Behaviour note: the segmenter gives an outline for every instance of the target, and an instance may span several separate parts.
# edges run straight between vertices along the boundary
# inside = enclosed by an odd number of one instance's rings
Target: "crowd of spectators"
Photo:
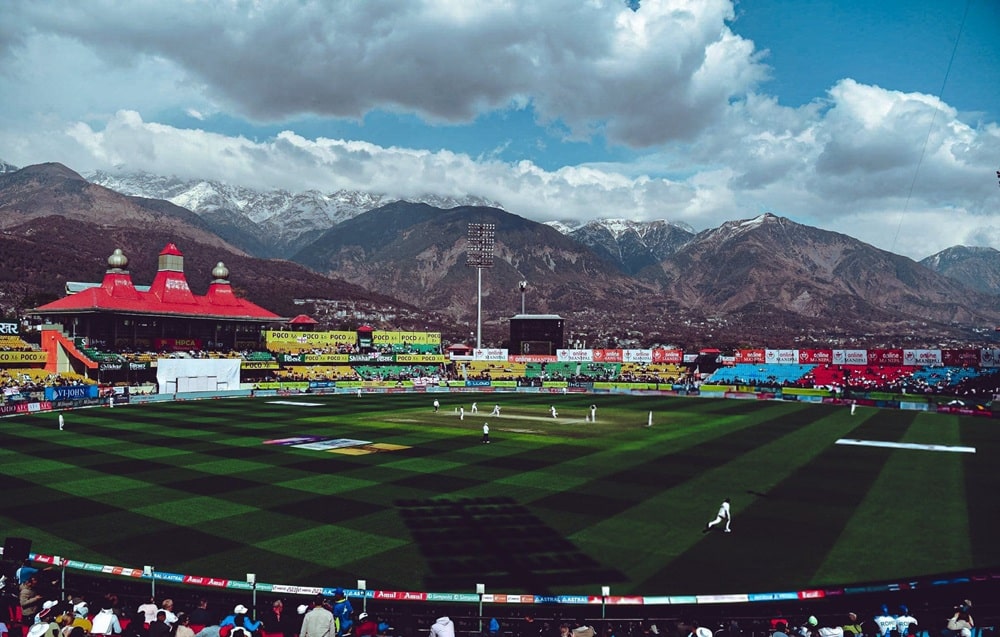
[[[475,605],[439,605],[351,600],[340,588],[330,596],[303,597],[270,595],[252,600],[221,592],[205,593],[190,589],[175,589],[157,597],[141,596],[135,583],[119,584],[113,579],[82,579],[75,587],[62,589],[57,569],[35,569],[27,560],[21,568],[8,570],[0,582],[0,635],[8,637],[76,637],[121,635],[127,637],[677,637],[984,637],[994,632],[998,608],[989,604],[973,619],[972,602],[964,598],[954,605],[945,602],[944,593],[905,598],[892,610],[885,604],[868,609],[863,602],[848,610],[846,599],[806,602],[789,615],[766,604],[622,607],[599,618],[593,617],[594,607],[498,605],[480,615]]]

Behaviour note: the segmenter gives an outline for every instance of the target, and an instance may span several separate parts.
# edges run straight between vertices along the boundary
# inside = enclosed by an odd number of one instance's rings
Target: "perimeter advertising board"
[[[931,366],[936,365],[940,366],[942,362],[941,350],[937,349],[907,349],[903,351],[903,364],[909,366]]]
[[[839,365],[868,365],[867,350],[853,349],[835,349],[833,352],[833,363]]]
[[[619,363],[623,361],[623,350],[619,349],[595,349],[593,352],[593,361],[598,362]]]
[[[1000,348],[983,348],[980,353],[980,367],[1000,367]]]
[[[683,350],[677,349],[653,349],[652,351],[653,363],[659,363],[678,364],[683,363],[684,359]]]
[[[969,366],[974,367],[980,365],[980,350],[976,349],[951,349],[949,350],[941,350],[942,356],[942,364],[946,366],[962,367]]]
[[[798,362],[801,364],[829,364],[833,362],[833,350],[829,349],[800,349]]]
[[[648,349],[624,349],[622,352],[623,362],[630,363],[649,363],[653,362],[652,350]]]
[[[499,348],[477,348],[473,350],[473,360],[482,361],[499,361],[506,362],[508,359],[508,350]]]
[[[593,362],[593,351],[588,349],[556,349],[556,360],[562,362]]]
[[[0,364],[28,364],[43,363],[47,362],[47,353],[43,351],[0,351]]]
[[[341,346],[348,346],[353,347],[357,342],[357,333],[350,331],[338,331],[304,332],[276,330],[266,330],[264,334],[266,344],[268,349],[305,349],[316,348],[320,349]]]
[[[375,331],[372,335],[372,340],[375,345],[388,344],[393,344],[436,345],[441,345],[441,336],[440,332],[421,332],[399,331]]]
[[[765,352],[765,362],[769,364],[797,364],[799,360],[799,352],[795,349],[767,349]]]
[[[766,350],[762,349],[742,349],[736,350],[734,358],[736,363],[745,363],[749,364],[764,363],[766,360]]]
[[[868,364],[877,365],[896,366],[900,366],[904,364],[904,351],[901,349],[870,349],[868,352]]]

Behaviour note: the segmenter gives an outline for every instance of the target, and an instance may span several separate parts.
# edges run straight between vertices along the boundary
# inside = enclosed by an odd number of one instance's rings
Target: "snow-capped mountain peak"
[[[326,193],[314,189],[297,192],[280,189],[257,189],[234,185],[215,180],[185,180],[140,172],[98,171],[87,176],[89,181],[126,195],[165,200],[190,210],[212,223],[226,239],[239,244],[250,236],[276,246],[273,256],[289,256],[313,236],[360,214],[398,200],[379,193],[342,190]],[[460,206],[486,206],[501,208],[500,204],[477,196],[455,197],[426,194],[409,200],[445,209]]]

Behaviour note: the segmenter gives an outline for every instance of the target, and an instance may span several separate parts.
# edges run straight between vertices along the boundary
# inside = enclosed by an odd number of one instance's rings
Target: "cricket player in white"
[[[482,439],[482,443],[486,444],[490,444],[489,435],[489,427],[488,423],[484,423],[482,430],[483,432]]]
[[[60,431],[64,430],[64,418],[63,414],[60,413],[58,416],[58,423],[59,429]]]
[[[551,418],[557,418],[557,412],[555,406],[554,405],[550,407]]]
[[[725,520],[725,532],[731,532],[730,523],[731,525],[730,499],[726,498],[720,506],[716,517],[713,521],[709,522],[703,530],[703,533],[707,533],[714,526]]]
[[[473,414],[477,414],[478,412],[478,404],[475,402],[473,402],[470,409],[470,413]]]
[[[434,412],[438,412],[440,405],[439,401],[436,398],[433,402],[433,408]]]
[[[596,422],[596,416],[597,408],[596,404],[592,404],[590,407],[590,421],[592,422]]]
[[[500,416],[500,408],[499,404],[495,404],[495,405],[492,412],[491,411],[491,415],[496,416]]]
[[[459,412],[460,420],[464,420],[464,414],[465,414],[464,410],[464,406],[460,406],[462,407],[459,407]]]

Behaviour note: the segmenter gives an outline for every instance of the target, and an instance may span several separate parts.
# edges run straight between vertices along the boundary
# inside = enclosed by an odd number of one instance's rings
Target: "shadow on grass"
[[[425,584],[428,590],[463,590],[478,582],[495,589],[526,590],[542,595],[556,589],[590,584],[596,581],[612,583],[626,581],[625,576],[616,570],[599,564],[554,530],[548,527],[524,506],[507,497],[451,499],[401,500],[395,504],[429,566]]]

